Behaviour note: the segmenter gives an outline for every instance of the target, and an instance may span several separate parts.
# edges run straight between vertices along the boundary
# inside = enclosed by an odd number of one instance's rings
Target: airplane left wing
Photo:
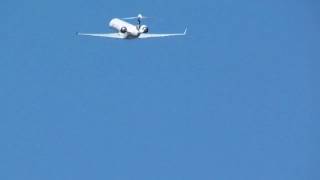
[[[78,33],[78,35],[87,36],[103,37],[108,38],[115,38],[120,39],[124,37],[122,37],[117,33],[100,34],[83,33]]]
[[[140,39],[151,38],[163,37],[176,36],[182,36],[186,35],[187,31],[187,29],[185,29],[184,33],[168,34],[148,34],[150,33],[146,34],[141,34],[139,37]]]

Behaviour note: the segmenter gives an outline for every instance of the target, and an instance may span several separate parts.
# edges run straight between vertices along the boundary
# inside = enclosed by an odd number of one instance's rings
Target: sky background
[[[0,12],[0,180],[89,180],[228,180],[232,179],[251,180],[302,180],[320,179],[319,82],[320,2],[315,0],[274,0],[262,1],[246,0],[238,1],[226,0],[222,1],[210,0],[185,1],[159,0],[105,1],[63,0],[1,0]],[[143,21],[150,27],[150,33],[172,33],[181,32],[188,26],[188,36],[138,41],[128,41],[76,36],[76,32],[113,32],[106,26],[111,18],[133,16],[140,13],[155,19]]]

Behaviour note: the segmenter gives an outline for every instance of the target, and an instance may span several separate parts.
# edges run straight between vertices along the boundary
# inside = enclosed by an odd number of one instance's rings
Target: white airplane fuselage
[[[121,36],[126,39],[138,38],[140,36],[141,32],[139,31],[139,27],[129,23],[123,20],[116,18],[115,18],[111,20],[109,24],[110,27],[118,31]]]

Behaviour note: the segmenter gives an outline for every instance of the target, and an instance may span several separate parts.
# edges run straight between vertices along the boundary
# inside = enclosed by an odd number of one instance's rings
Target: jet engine
[[[146,25],[141,25],[143,26],[140,26],[139,32],[142,33],[148,33],[149,29]]]
[[[122,33],[126,33],[127,32],[127,28],[125,27],[121,27],[120,32]]]

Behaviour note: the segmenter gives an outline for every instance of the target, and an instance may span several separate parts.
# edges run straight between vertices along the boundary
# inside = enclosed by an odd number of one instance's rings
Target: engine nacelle
[[[120,32],[122,33],[126,33],[127,32],[127,28],[125,27],[121,27]]]
[[[145,25],[141,25],[143,26],[140,26],[139,32],[142,33],[148,33],[149,32],[149,28]]]

